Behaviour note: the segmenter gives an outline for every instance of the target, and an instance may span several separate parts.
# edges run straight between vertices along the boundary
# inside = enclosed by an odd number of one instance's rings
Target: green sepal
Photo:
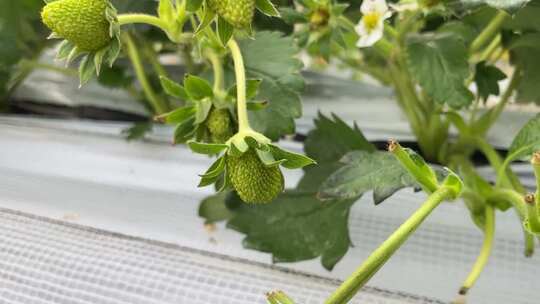
[[[281,161],[282,166],[288,169],[297,169],[305,167],[311,165],[318,163],[311,158],[305,155],[296,153],[282,149],[275,145],[269,144],[271,153],[276,160]]]
[[[184,143],[190,139],[192,138],[196,131],[195,124],[195,118],[191,118],[187,120],[186,120],[178,125],[177,126],[174,133],[174,144],[177,144]]]
[[[254,98],[258,95],[260,85],[262,81],[262,79],[249,79],[247,80],[246,81],[246,100],[250,100]],[[237,94],[237,85],[235,84],[229,89],[227,94],[229,99],[233,100],[236,100]]]
[[[256,101],[252,102],[248,102],[247,105],[247,109],[250,111],[258,111],[266,109],[269,103],[267,102],[269,101]]]
[[[181,123],[190,118],[193,118],[196,112],[196,110],[194,106],[189,106],[185,107],[182,107],[174,110],[168,113],[163,114],[155,117],[154,120],[164,123],[169,124],[177,124]]]
[[[217,25],[216,24],[218,36],[223,46],[226,46],[228,42],[232,37],[234,32],[234,27],[224,19],[222,17],[218,16]]]
[[[443,181],[440,186],[448,188],[452,190],[453,198],[454,199],[458,198],[461,194],[463,190],[464,186],[464,184],[461,178],[454,172],[450,169],[448,168],[444,168],[447,174],[446,178]]]
[[[161,85],[166,93],[171,96],[186,101],[190,99],[188,94],[183,86],[164,76],[160,76],[160,81]]]
[[[208,99],[202,99],[204,100],[199,100],[196,104],[195,124],[200,124],[204,122],[207,118],[213,105],[212,101]]]
[[[193,141],[189,141],[188,144],[189,148],[194,152],[199,154],[212,155],[216,155],[227,149],[229,146],[225,144],[220,144],[204,143]]]
[[[260,149],[256,149],[256,151],[257,155],[263,164],[267,167],[275,167],[280,165],[286,160],[276,160],[276,159],[273,154],[269,151],[262,150]]]
[[[274,5],[270,0],[256,0],[256,7],[259,11],[268,16],[276,17],[280,17],[280,13]]]
[[[208,81],[200,77],[188,74],[184,80],[184,87],[190,97],[191,97],[195,100],[200,100],[206,98],[213,98],[214,96],[213,90],[211,86]]]

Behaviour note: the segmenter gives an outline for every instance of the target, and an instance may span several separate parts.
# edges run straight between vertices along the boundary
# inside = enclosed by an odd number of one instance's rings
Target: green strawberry
[[[206,123],[206,125],[212,137],[213,143],[223,143],[227,141],[233,134],[233,130],[231,118],[229,111],[226,109],[221,109],[213,108],[208,117]]]
[[[108,44],[111,39],[110,32],[110,24],[106,18],[105,13],[108,4],[108,0],[60,0],[51,2],[44,7],[42,13],[42,20],[53,32],[77,46],[80,50],[90,52],[98,50]]]
[[[269,167],[265,166],[259,158],[257,154],[253,149],[250,149],[239,157],[228,156],[226,162],[227,174],[232,185],[242,200],[247,203],[266,203],[270,202],[278,196],[283,191],[284,185],[284,179],[280,169],[278,166]]]
[[[252,21],[254,15],[255,9],[255,0],[208,0],[207,4],[208,3],[211,9],[228,22],[236,28],[244,28],[249,27]]]

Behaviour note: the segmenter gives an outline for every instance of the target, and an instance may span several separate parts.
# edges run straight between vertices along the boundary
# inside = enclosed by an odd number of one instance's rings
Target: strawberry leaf
[[[304,86],[304,81],[300,73],[301,63],[296,57],[297,51],[291,37],[282,37],[280,33],[270,32],[258,32],[253,39],[247,39],[240,42],[248,76],[250,78],[262,80],[259,89],[258,99],[268,100],[268,106],[261,110],[249,113],[253,128],[275,141],[282,135],[295,133],[295,119],[300,117],[302,112],[300,94]]]

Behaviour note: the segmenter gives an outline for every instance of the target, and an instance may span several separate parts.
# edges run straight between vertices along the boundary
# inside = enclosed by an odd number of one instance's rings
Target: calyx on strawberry
[[[207,0],[209,7],[220,16],[236,28],[244,28],[249,27],[252,21],[255,12],[256,4],[256,0]]]
[[[109,4],[108,0],[58,0],[47,4],[42,11],[42,19],[46,26],[50,28],[55,34],[71,42],[82,51],[92,52],[100,49],[107,45],[112,39],[110,31],[110,23],[107,19],[106,14],[106,10]]]

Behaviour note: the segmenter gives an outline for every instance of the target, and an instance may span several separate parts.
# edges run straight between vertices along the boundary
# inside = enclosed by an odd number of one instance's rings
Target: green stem
[[[148,79],[143,65],[141,59],[140,55],[133,39],[129,34],[124,34],[123,37],[126,45],[127,53],[129,58],[132,63],[136,75],[139,82],[148,101],[149,101],[155,112],[155,114],[160,114],[164,113],[168,110],[166,105],[157,95],[152,88]]]
[[[159,28],[167,33],[168,31],[168,26],[166,22],[155,16],[149,15],[147,14],[132,13],[128,14],[120,14],[116,17],[120,26],[125,25],[138,23],[151,25]]]
[[[481,251],[470,273],[464,282],[460,290],[460,295],[465,295],[469,289],[473,286],[479,277],[485,267],[487,263],[493,247],[494,234],[495,230],[495,212],[493,206],[487,205],[485,209],[485,216],[484,239]]]
[[[427,198],[424,204],[408,219],[385,241],[380,245],[348,279],[326,300],[325,304],[343,304],[351,300],[354,296],[372,277],[392,256],[401,246],[416,230],[432,211],[442,202],[453,197],[454,194],[452,189],[445,187],[441,187]]]
[[[535,240],[534,236],[530,233],[528,231],[524,230],[525,246],[525,254],[524,252],[525,257],[532,257],[535,251]]]
[[[485,61],[491,58],[491,57],[497,49],[501,44],[502,38],[501,40],[501,35],[497,35],[486,48],[482,53],[480,56],[480,60],[478,61]]]
[[[499,11],[497,14],[490,22],[480,34],[473,42],[471,45],[470,50],[471,53],[474,53],[481,49],[499,30],[502,25],[507,19],[509,15],[503,11]]]
[[[211,50],[207,50],[206,52],[206,56],[211,63],[212,65],[214,77],[214,85],[213,89],[215,93],[222,93],[224,89],[224,71],[222,61],[220,57],[215,52]]]
[[[494,170],[498,173],[497,186],[502,186],[514,189],[519,192],[524,193],[525,189],[517,177],[508,167],[508,162],[503,160],[496,150],[488,143],[482,138],[478,137],[474,139],[476,145],[480,150],[487,158]]]
[[[437,190],[438,186],[436,179],[434,175],[430,176],[423,172],[411,157],[408,152],[403,149],[398,142],[393,140],[389,142],[388,150],[397,158],[400,163],[415,179],[424,189],[428,193],[432,193]]]
[[[237,107],[239,127],[239,132],[247,131],[251,130],[249,123],[247,108],[246,91],[246,75],[244,63],[241,51],[238,44],[234,39],[229,39],[228,46],[231,52],[232,57],[233,57],[235,72],[237,88]]]

